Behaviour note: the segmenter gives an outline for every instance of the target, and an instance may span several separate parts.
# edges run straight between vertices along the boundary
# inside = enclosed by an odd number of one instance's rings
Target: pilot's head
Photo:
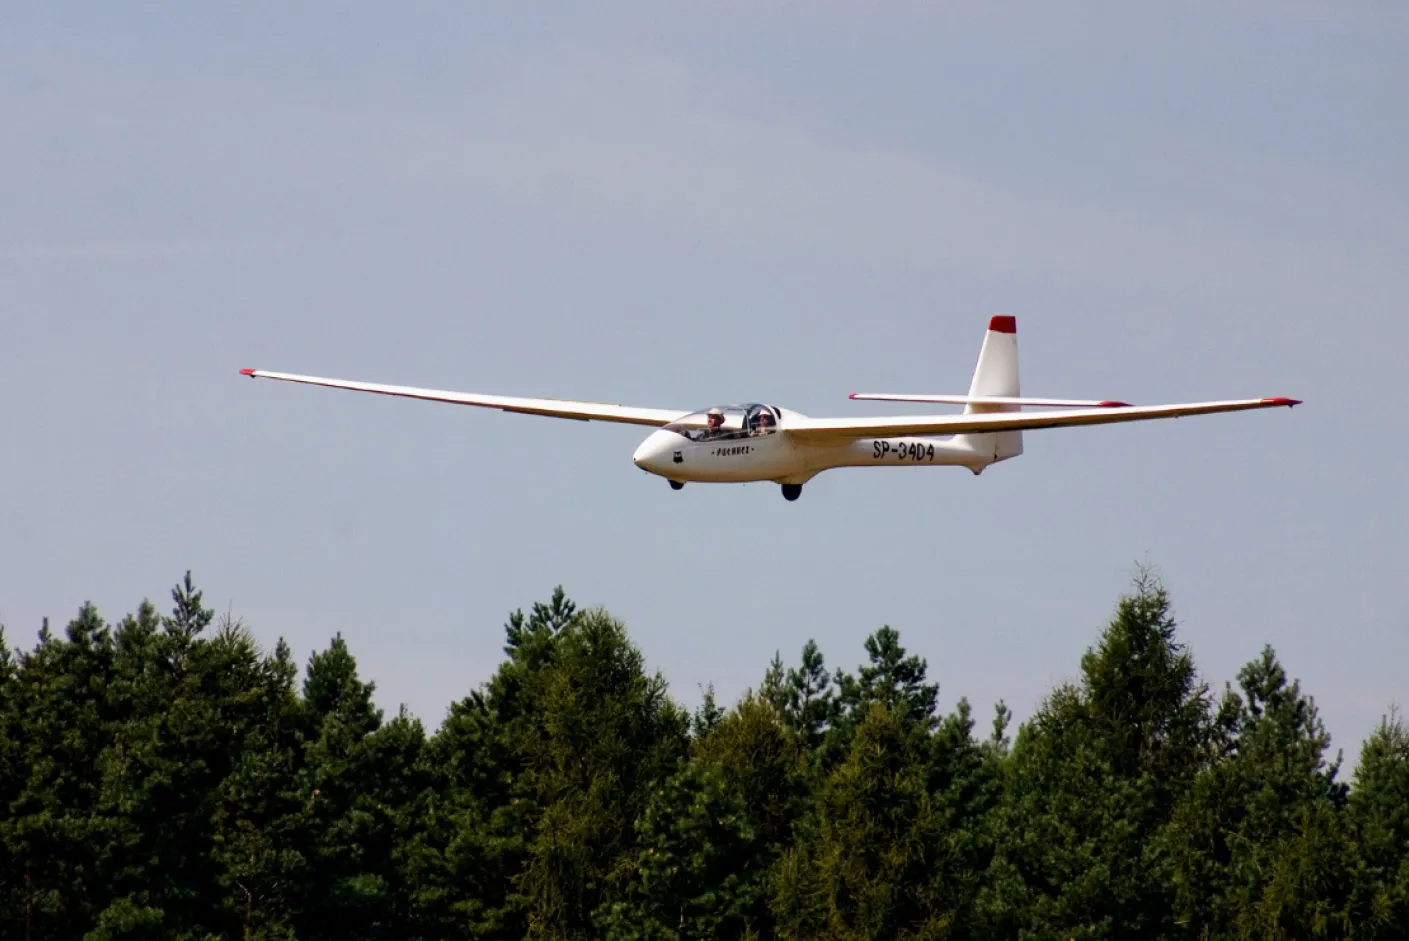
[[[724,416],[722,410],[716,407],[709,410],[707,414],[707,423],[709,428],[718,428],[722,426],[724,420]]]

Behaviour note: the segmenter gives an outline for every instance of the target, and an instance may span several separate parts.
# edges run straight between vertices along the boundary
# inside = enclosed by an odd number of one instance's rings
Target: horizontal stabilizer
[[[849,397],[856,400],[870,400],[967,405],[974,404],[1029,406],[1040,407],[1106,408],[1130,407],[1130,403],[1111,400],[1087,400],[989,396],[868,393],[853,393]]]

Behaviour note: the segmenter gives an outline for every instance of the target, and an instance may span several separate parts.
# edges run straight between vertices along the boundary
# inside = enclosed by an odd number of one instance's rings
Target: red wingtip
[[[1098,403],[1098,407],[1116,408],[1119,407],[1131,407],[1129,403],[1111,400],[1109,401],[1102,401]]]
[[[239,371],[241,375],[253,377],[255,372],[255,370],[251,368],[240,369]]]
[[[1285,397],[1269,397],[1262,400],[1265,403],[1272,405],[1284,405],[1290,407],[1297,405],[1302,404],[1301,400],[1297,400]]]
[[[1016,334],[1016,317],[1009,315],[999,315],[991,317],[989,325],[989,331],[1011,334]]]
[[[848,398],[853,399],[857,398],[856,397],[857,393],[853,393],[849,394]]]

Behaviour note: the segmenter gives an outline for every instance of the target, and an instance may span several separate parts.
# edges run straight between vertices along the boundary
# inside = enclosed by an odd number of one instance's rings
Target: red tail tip
[[[1297,405],[1302,404],[1301,400],[1298,400],[1285,397],[1272,397],[1261,400],[1265,403],[1272,405],[1284,405],[1290,407]]]
[[[250,368],[240,369],[239,371],[241,375],[253,377],[255,372],[255,369]]]
[[[997,315],[990,318],[989,331],[1011,334],[1016,334],[1016,317],[1009,315]]]
[[[1131,407],[1129,403],[1119,401],[1110,400],[1098,402],[1098,407],[1115,408]]]

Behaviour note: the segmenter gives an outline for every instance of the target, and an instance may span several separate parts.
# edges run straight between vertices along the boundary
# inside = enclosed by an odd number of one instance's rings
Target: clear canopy
[[[664,426],[663,430],[679,433],[691,441],[708,441],[756,437],[776,432],[778,425],[778,412],[770,406],[754,403],[720,406],[694,412]]]

